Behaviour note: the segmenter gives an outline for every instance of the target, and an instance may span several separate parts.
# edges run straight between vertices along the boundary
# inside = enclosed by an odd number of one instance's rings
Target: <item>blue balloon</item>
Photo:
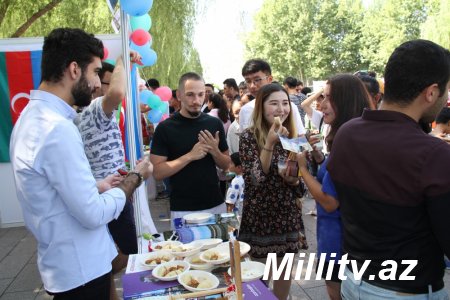
[[[132,16],[141,16],[149,12],[153,4],[153,0],[121,0],[120,3],[123,10],[128,14]]]
[[[139,95],[139,99],[141,103],[147,105],[148,103],[148,99],[154,94],[151,91],[147,90],[142,90]]]
[[[161,105],[161,101],[160,97],[152,93],[147,99],[147,103],[146,104],[151,108],[155,110],[157,110],[160,105]]]
[[[140,53],[142,57],[142,62],[144,66],[151,66],[155,64],[157,60],[157,56],[156,52],[152,49],[151,48],[147,48],[142,50],[144,51]]]
[[[142,29],[146,31],[149,31],[151,27],[152,24],[150,16],[147,14],[145,14],[141,16],[134,16],[130,18],[130,23],[132,30],[133,31],[137,29]]]
[[[169,106],[168,102],[162,101],[158,107],[157,109],[161,111],[163,114],[168,113],[168,110]]]
[[[154,124],[159,122],[161,119],[163,115],[163,114],[160,110],[156,109],[153,109],[149,111],[148,116],[149,121]]]
[[[150,49],[152,42],[152,38],[149,42],[144,45],[140,46],[137,45],[131,41],[130,42],[130,49],[137,51],[142,57],[143,55],[143,53],[148,53],[148,49]]]

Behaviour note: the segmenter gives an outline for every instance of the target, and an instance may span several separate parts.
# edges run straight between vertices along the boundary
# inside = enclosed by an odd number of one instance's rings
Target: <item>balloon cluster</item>
[[[157,60],[157,53],[151,48],[152,42],[152,37],[148,31],[149,31],[152,25],[151,18],[148,13],[153,5],[153,0],[121,0],[120,3],[123,11],[131,16],[130,21],[132,32],[130,36],[130,48],[140,53],[142,60],[142,66],[151,66],[155,64]]]
[[[144,104],[149,106],[151,109],[148,114],[148,119],[153,123],[158,123],[168,118],[167,112],[169,106],[168,102],[172,96],[172,92],[170,88],[166,86],[162,86],[157,89],[153,92],[148,90],[144,90],[140,92],[140,102]]]
[[[130,21],[132,32],[130,36],[130,48],[138,52],[142,58],[142,66],[151,66],[155,64],[157,60],[157,53],[151,48],[152,44],[152,37],[148,31],[149,31],[152,25],[152,20],[148,13],[152,7],[153,3],[153,0],[121,0],[120,2],[122,10],[131,16]],[[172,96],[172,90],[168,87],[164,86],[157,89],[154,93],[148,90],[144,90],[140,92],[140,102],[149,106],[151,109],[148,114],[149,122],[157,123],[168,118],[167,112],[169,107],[168,102]]]

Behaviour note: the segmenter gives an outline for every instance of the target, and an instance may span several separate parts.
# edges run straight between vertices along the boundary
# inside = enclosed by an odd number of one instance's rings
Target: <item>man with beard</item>
[[[181,110],[172,117],[160,123],[156,128],[153,140],[150,158],[154,168],[153,175],[157,181],[169,177],[172,190],[170,198],[171,219],[179,218],[193,211],[198,212],[222,213],[227,211],[220,189],[216,168],[227,169],[230,162],[223,124],[220,120],[201,112],[201,109],[205,95],[205,85],[202,77],[195,73],[186,73],[180,77],[177,93],[177,97],[181,102]]]
[[[72,106],[89,106],[93,94],[100,86],[99,72],[101,68],[101,60],[104,54],[101,41],[79,29],[60,28],[52,31],[44,40],[42,59],[42,80],[38,90],[31,91],[30,102],[22,113],[14,128],[11,139],[10,152],[19,202],[22,207],[25,223],[37,240],[38,266],[45,289],[56,299],[109,299],[110,289],[111,263],[117,252],[106,225],[119,215],[134,190],[149,174],[149,163],[146,159],[117,186],[100,195],[90,168],[77,127],[73,123],[76,114]]]
[[[356,261],[355,267],[347,267],[343,275],[341,292],[344,299],[448,299],[443,280],[445,266],[444,255],[450,256],[450,219],[448,215],[450,208],[450,178],[448,174],[450,163],[450,147],[443,141],[423,132],[419,123],[430,123],[445,105],[450,84],[450,52],[433,42],[422,40],[415,40],[404,43],[394,50],[385,67],[385,96],[378,110],[366,110],[361,117],[349,121],[342,126],[335,137],[327,168],[337,191],[343,227],[343,252],[348,254],[348,259]],[[355,280],[356,263],[359,270],[365,269],[361,280]]]

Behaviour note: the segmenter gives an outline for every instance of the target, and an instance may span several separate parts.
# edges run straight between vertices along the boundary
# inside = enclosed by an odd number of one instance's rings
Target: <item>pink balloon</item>
[[[172,95],[172,91],[169,87],[165,86],[162,86],[155,90],[157,91],[153,92],[160,97],[162,101],[168,101],[171,99]]]
[[[109,54],[109,50],[104,46],[104,55],[103,60],[107,59]]]
[[[161,117],[161,121],[163,121],[167,119],[168,117],[169,119],[169,115],[167,114],[163,114],[162,119]]]
[[[134,43],[138,46],[142,46],[144,45],[151,40],[151,36],[150,33],[142,29],[138,29],[134,31],[133,31],[130,37],[133,42]]]

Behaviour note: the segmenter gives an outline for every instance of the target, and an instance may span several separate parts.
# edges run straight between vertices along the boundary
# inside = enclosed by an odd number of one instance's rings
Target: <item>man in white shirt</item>
[[[244,65],[242,69],[242,76],[244,77],[248,90],[255,98],[260,88],[265,85],[271,83],[273,79],[270,66],[266,61],[259,59],[249,59]],[[251,126],[252,120],[252,115],[255,105],[255,99],[242,106],[239,114],[240,132],[243,132],[247,128]],[[299,112],[297,106],[291,103],[291,108],[293,112],[298,135],[304,135],[306,132]]]
[[[109,190],[100,195],[86,157],[79,132],[73,121],[76,115],[73,106],[83,107],[89,105],[95,90],[100,87],[99,73],[104,52],[101,41],[79,29],[60,28],[52,31],[44,41],[42,60],[42,81],[38,89],[31,91],[30,101],[15,126],[11,137],[10,152],[19,202],[21,204],[26,225],[36,238],[38,251],[38,266],[45,289],[57,300],[64,299],[109,299],[109,291],[111,271],[111,261],[118,253],[105,225],[119,215],[134,189],[149,175],[148,160],[142,162],[115,188]]]

